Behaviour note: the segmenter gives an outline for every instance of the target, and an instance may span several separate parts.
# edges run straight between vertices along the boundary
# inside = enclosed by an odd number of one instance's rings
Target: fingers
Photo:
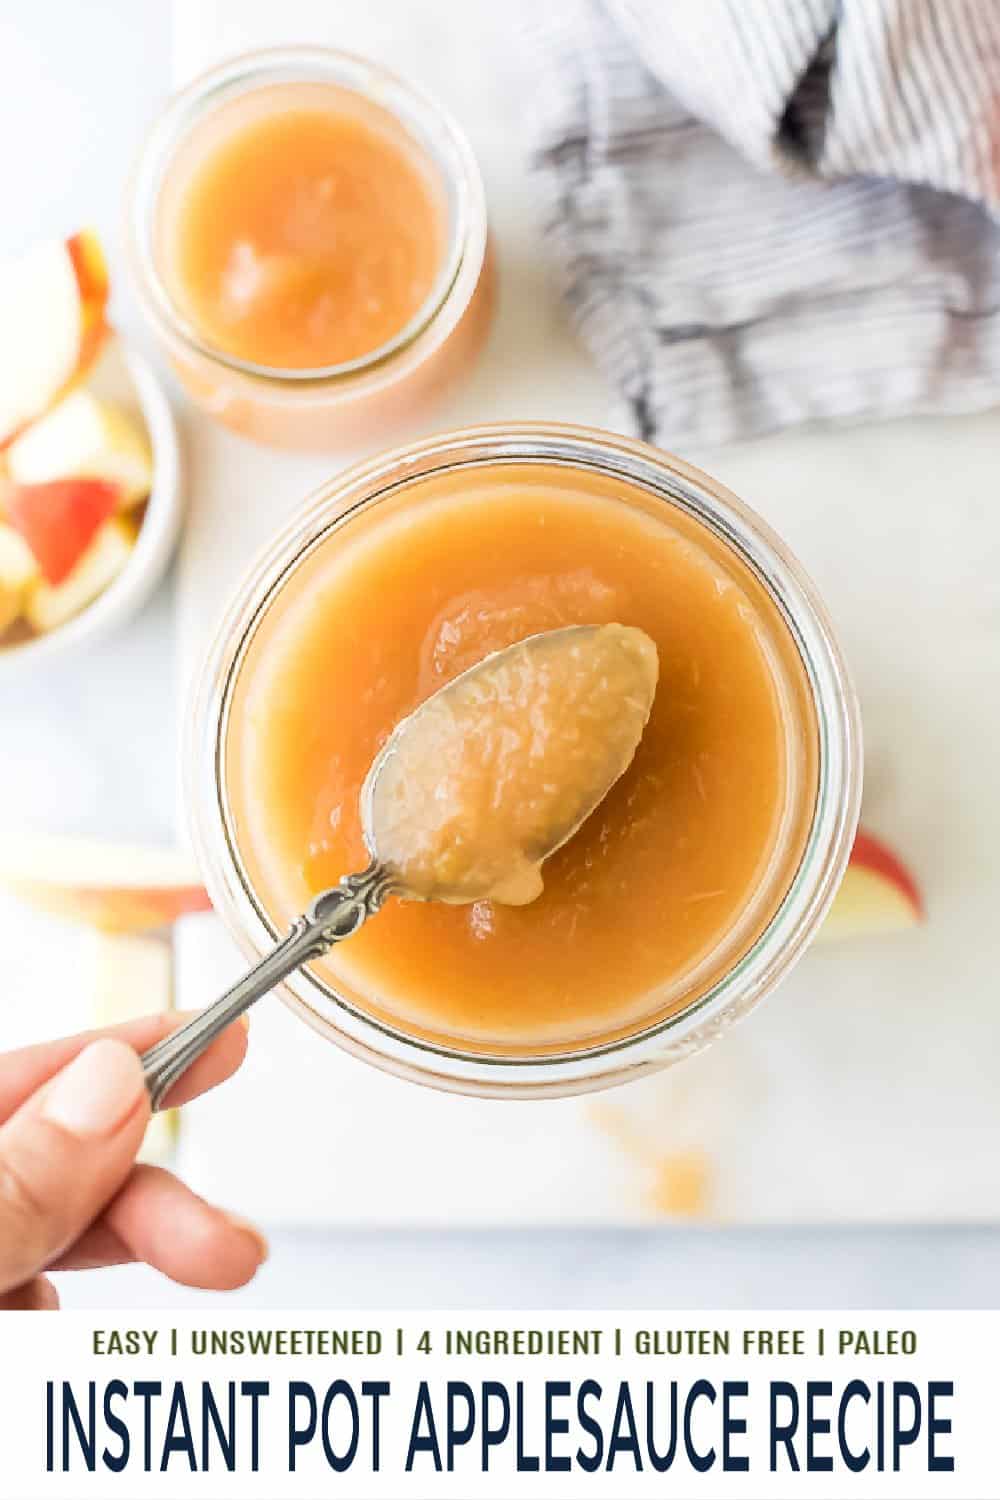
[[[205,1202],[167,1171],[149,1166],[138,1166],[98,1222],[49,1269],[81,1269],[133,1260],[144,1261],[180,1284],[207,1289],[230,1290],[250,1280],[267,1256],[266,1240],[253,1226]]]
[[[47,1277],[31,1277],[31,1281],[25,1281],[24,1286],[18,1287],[0,1297],[0,1313],[58,1313],[58,1292]]]
[[[248,1019],[244,1017],[229,1026],[187,1070],[174,1086],[166,1093],[162,1108],[172,1108],[182,1105],[202,1095],[226,1080],[236,1072],[246,1056],[248,1035]],[[161,1036],[177,1029],[176,1017],[174,1023],[164,1026]],[[180,1019],[180,1025],[191,1019],[190,1014]]]
[[[88,1270],[132,1263],[137,1258],[108,1226],[105,1212],[72,1244],[45,1268],[50,1271]]]
[[[17,1109],[0,1129],[0,1293],[6,1293],[30,1280],[37,1271],[59,1257],[85,1230],[127,1179],[149,1118],[149,1101],[135,1048],[122,1040],[106,1038],[93,1042]]]
[[[65,1269],[143,1260],[184,1284],[222,1290],[242,1285],[251,1278],[266,1255],[266,1244],[254,1228],[205,1203],[167,1173],[132,1166],[150,1113],[137,1054],[185,1022],[187,1016],[155,1016],[101,1033],[91,1033],[24,1050],[0,1059],[0,1120],[9,1117],[0,1130],[0,1306],[48,1306],[56,1292],[33,1274],[42,1266]],[[167,1096],[167,1106],[183,1103],[228,1078],[240,1066],[246,1051],[246,1026],[237,1022],[221,1035]]]
[[[101,1032],[90,1032],[14,1051],[0,1058],[0,1121],[5,1119],[98,1036],[110,1036],[127,1042],[138,1052],[142,1052],[189,1020],[189,1014],[172,1013],[152,1016]],[[240,1066],[246,1051],[246,1025],[238,1022],[227,1028],[170,1092],[167,1103],[171,1105],[184,1103],[222,1082]]]
[[[59,1296],[53,1284],[45,1276],[38,1276],[0,1297],[0,1311],[56,1311],[59,1307]]]

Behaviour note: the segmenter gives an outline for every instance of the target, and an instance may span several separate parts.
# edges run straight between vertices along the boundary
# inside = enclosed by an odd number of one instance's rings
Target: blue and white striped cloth
[[[530,24],[530,55],[537,71],[534,169],[543,190],[547,236],[573,320],[626,407],[623,423],[664,445],[724,441],[800,422],[981,409],[1000,400],[1000,0],[604,0],[547,0]]]

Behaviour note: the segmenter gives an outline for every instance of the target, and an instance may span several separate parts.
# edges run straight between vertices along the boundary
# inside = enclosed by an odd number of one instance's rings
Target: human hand
[[[89,1033],[0,1055],[0,1309],[50,1309],[58,1306],[57,1290],[42,1272],[144,1261],[181,1284],[223,1291],[249,1281],[266,1257],[266,1242],[250,1224],[206,1203],[171,1174],[159,1168],[134,1163],[151,1112],[138,1054],[182,1023],[185,1017],[158,1015],[101,1033]],[[246,1050],[246,1027],[239,1021],[227,1029],[172,1088],[166,1105],[182,1104],[228,1078],[241,1064]]]

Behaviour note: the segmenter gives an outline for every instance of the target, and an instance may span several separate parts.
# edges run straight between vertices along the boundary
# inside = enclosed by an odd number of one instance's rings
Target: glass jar
[[[469,144],[449,114],[417,88],[361,57],[320,48],[284,48],[243,55],[201,76],[173,98],[149,134],[134,173],[129,196],[127,232],[131,264],[142,307],[175,370],[194,401],[210,415],[252,439],[297,449],[337,450],[413,421],[463,374],[483,343],[491,317],[493,279],[482,178]],[[447,218],[440,272],[423,305],[395,337],[362,357],[323,368],[284,369],[250,363],[206,342],[184,312],[175,256],[171,254],[172,229],[189,175],[228,134],[287,102],[303,84],[311,92],[334,89],[356,101],[356,108],[392,122],[438,180]]]
[[[502,1097],[556,1096],[606,1087],[678,1060],[705,1045],[751,1008],[784,977],[813,936],[836,892],[849,857],[857,824],[861,787],[861,731],[854,691],[825,610],[799,565],[765,524],[721,485],[690,466],[647,445],[596,430],[544,424],[488,426],[434,437],[360,464],[322,488],[258,559],[225,617],[197,689],[185,755],[186,789],[195,847],[212,900],[249,960],[259,958],[281,935],[269,915],[238,839],[227,778],[229,718],[249,648],[285,584],[320,545],[347,544],[381,504],[392,514],[427,480],[468,482],[472,472],[533,465],[559,468],[629,493],[654,517],[696,528],[733,554],[773,608],[807,698],[815,771],[798,811],[802,832],[793,861],[761,877],[775,882],[769,919],[688,1002],[663,1018],[600,1044],[499,1055],[425,1039],[366,1011],[362,998],[309,969],[296,974],[283,988],[283,999],[322,1034],[361,1058],[406,1078],[454,1091]]]

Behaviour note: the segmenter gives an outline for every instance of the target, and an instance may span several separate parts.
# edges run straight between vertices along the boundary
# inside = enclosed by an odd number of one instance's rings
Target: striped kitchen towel
[[[550,0],[532,5],[523,32],[535,72],[533,169],[542,191],[546,235],[571,317],[623,402],[622,424],[664,445],[725,441],[801,422],[982,409],[1000,400],[1000,0]]]

